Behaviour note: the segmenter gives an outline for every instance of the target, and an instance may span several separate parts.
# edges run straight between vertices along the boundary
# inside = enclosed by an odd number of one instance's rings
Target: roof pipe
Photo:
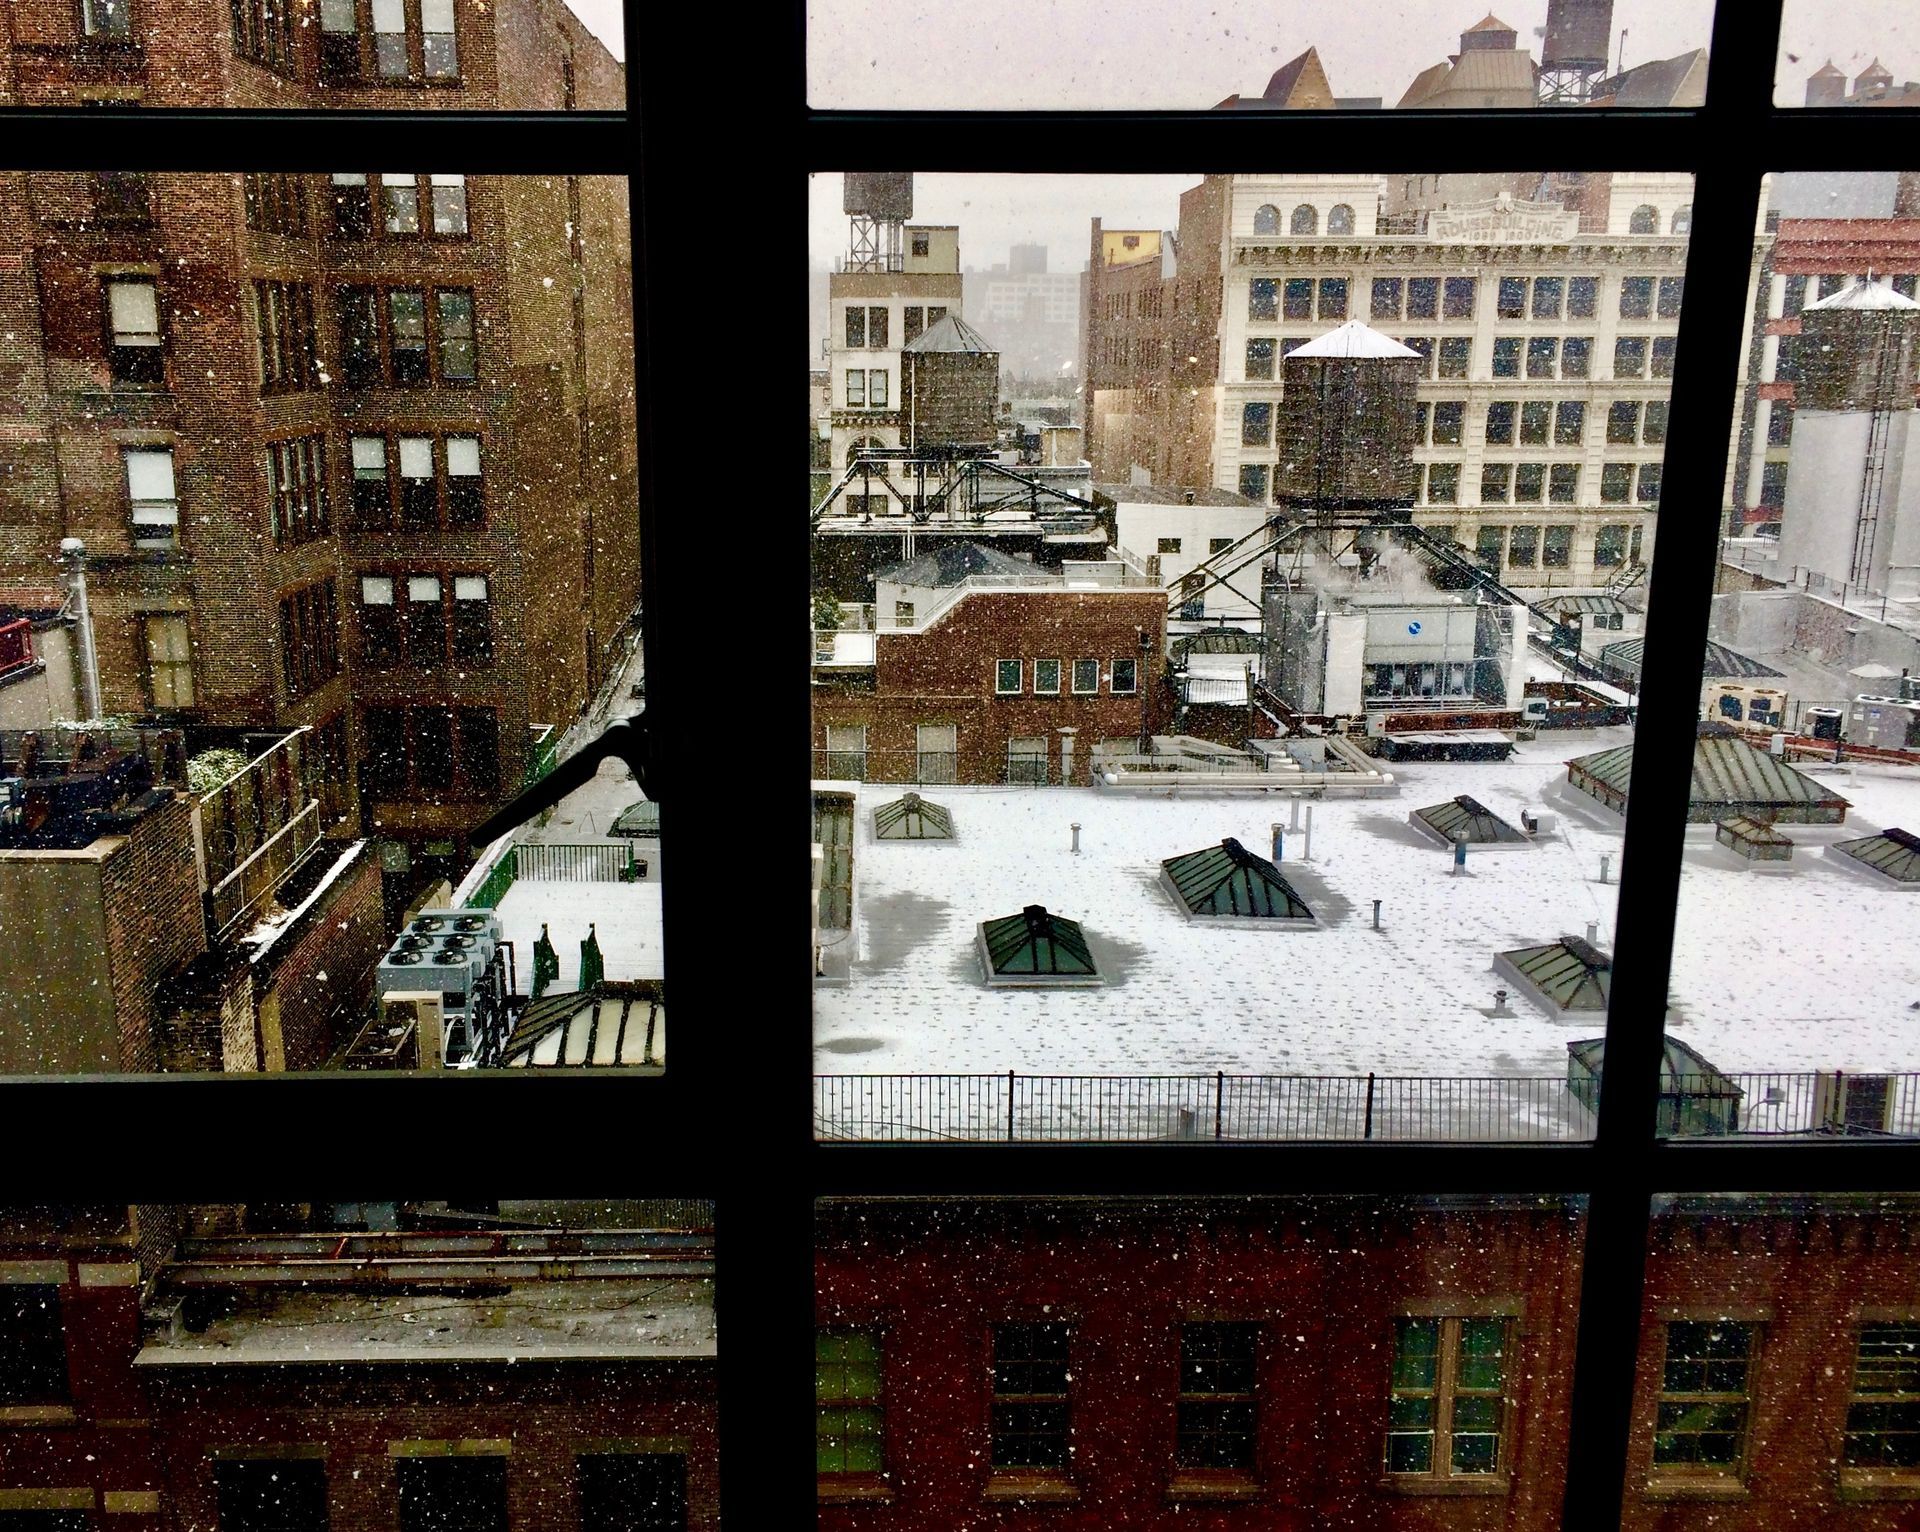
[[[78,630],[85,713],[84,722],[96,722],[102,715],[99,671],[89,604],[86,574],[86,545],[79,537],[65,537],[60,543],[60,560],[66,573],[70,599],[69,605]]]

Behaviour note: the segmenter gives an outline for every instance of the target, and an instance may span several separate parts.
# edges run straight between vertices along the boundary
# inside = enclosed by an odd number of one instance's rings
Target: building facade
[[[1128,1199],[834,1202],[815,1225],[820,1527],[927,1529],[1041,1517],[1061,1528],[1263,1528],[1278,1525],[1559,1528],[1584,1218],[1570,1200],[1462,1198],[1296,1200],[1223,1204]],[[1911,1201],[1730,1198],[1663,1204],[1653,1222],[1624,1526],[1648,1531],[1706,1520],[1742,1532],[1800,1523],[1890,1530],[1910,1523],[1920,1478],[1910,1426],[1917,1265]]]
[[[552,1528],[572,1532],[687,1532],[719,1526],[711,1220],[654,1210],[625,1230],[462,1213],[405,1211],[396,1227],[394,1203],[323,1207],[13,1207],[0,1214],[0,1346],[9,1363],[0,1386],[0,1521],[49,1532],[283,1531],[289,1528]],[[643,1279],[606,1274],[645,1261],[656,1269]],[[414,1323],[430,1307],[433,1327]]]
[[[1398,185],[1374,176],[1213,177],[1183,196],[1174,270],[1157,274],[1147,258],[1109,266],[1096,257],[1112,233],[1095,226],[1088,309],[1089,441],[1096,478],[1214,486],[1266,502],[1274,492],[1281,357],[1348,318],[1360,319],[1423,353],[1416,521],[1471,548],[1513,588],[1602,587],[1645,566],[1651,555],[1691,206],[1688,177],[1615,175],[1607,186],[1557,190],[1446,184]]]
[[[627,185],[617,177],[478,177],[351,168],[332,175],[8,174],[0,236],[19,257],[0,272],[7,367],[0,369],[0,612],[44,607],[54,552],[66,536],[86,542],[103,711],[230,728],[312,726],[353,829],[381,837],[389,867],[446,875],[465,853],[465,832],[522,781],[534,732],[573,721],[615,661],[637,613],[639,556]],[[323,5],[312,28],[280,4],[215,7],[132,0],[132,4],[16,6],[0,100],[32,105],[103,99],[143,105],[569,109],[620,105],[623,71],[559,3]]]

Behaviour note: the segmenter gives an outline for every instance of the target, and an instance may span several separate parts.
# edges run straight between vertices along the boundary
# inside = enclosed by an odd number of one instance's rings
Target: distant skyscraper
[[[1038,244],[1016,244],[1011,247],[1008,271],[1010,275],[1042,275],[1048,272],[1048,252],[1046,246]]]

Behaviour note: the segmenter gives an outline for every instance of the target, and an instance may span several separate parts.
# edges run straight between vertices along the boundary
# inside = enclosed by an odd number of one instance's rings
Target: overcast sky
[[[622,8],[621,0],[565,0],[568,6],[608,48],[616,59],[625,59]]]
[[[1275,67],[1316,45],[1336,95],[1381,96],[1390,107],[1417,73],[1458,50],[1458,35],[1492,8],[1537,59],[1548,0],[1129,0],[810,0],[809,100],[821,108],[1205,108],[1230,94],[1258,95]],[[1920,78],[1920,8],[1911,0],[1789,0],[1783,31],[1782,103],[1801,104],[1806,76],[1829,56],[1852,77],[1876,54],[1899,79]],[[1630,65],[1708,45],[1713,0],[1615,0],[1609,53]]]

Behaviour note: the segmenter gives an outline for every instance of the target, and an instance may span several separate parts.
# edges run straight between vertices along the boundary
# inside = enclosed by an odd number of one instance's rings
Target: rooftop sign
[[[1578,234],[1579,214],[1550,203],[1516,203],[1504,196],[1487,202],[1431,211],[1428,220],[1428,239],[1435,243],[1555,243],[1573,240]]]

